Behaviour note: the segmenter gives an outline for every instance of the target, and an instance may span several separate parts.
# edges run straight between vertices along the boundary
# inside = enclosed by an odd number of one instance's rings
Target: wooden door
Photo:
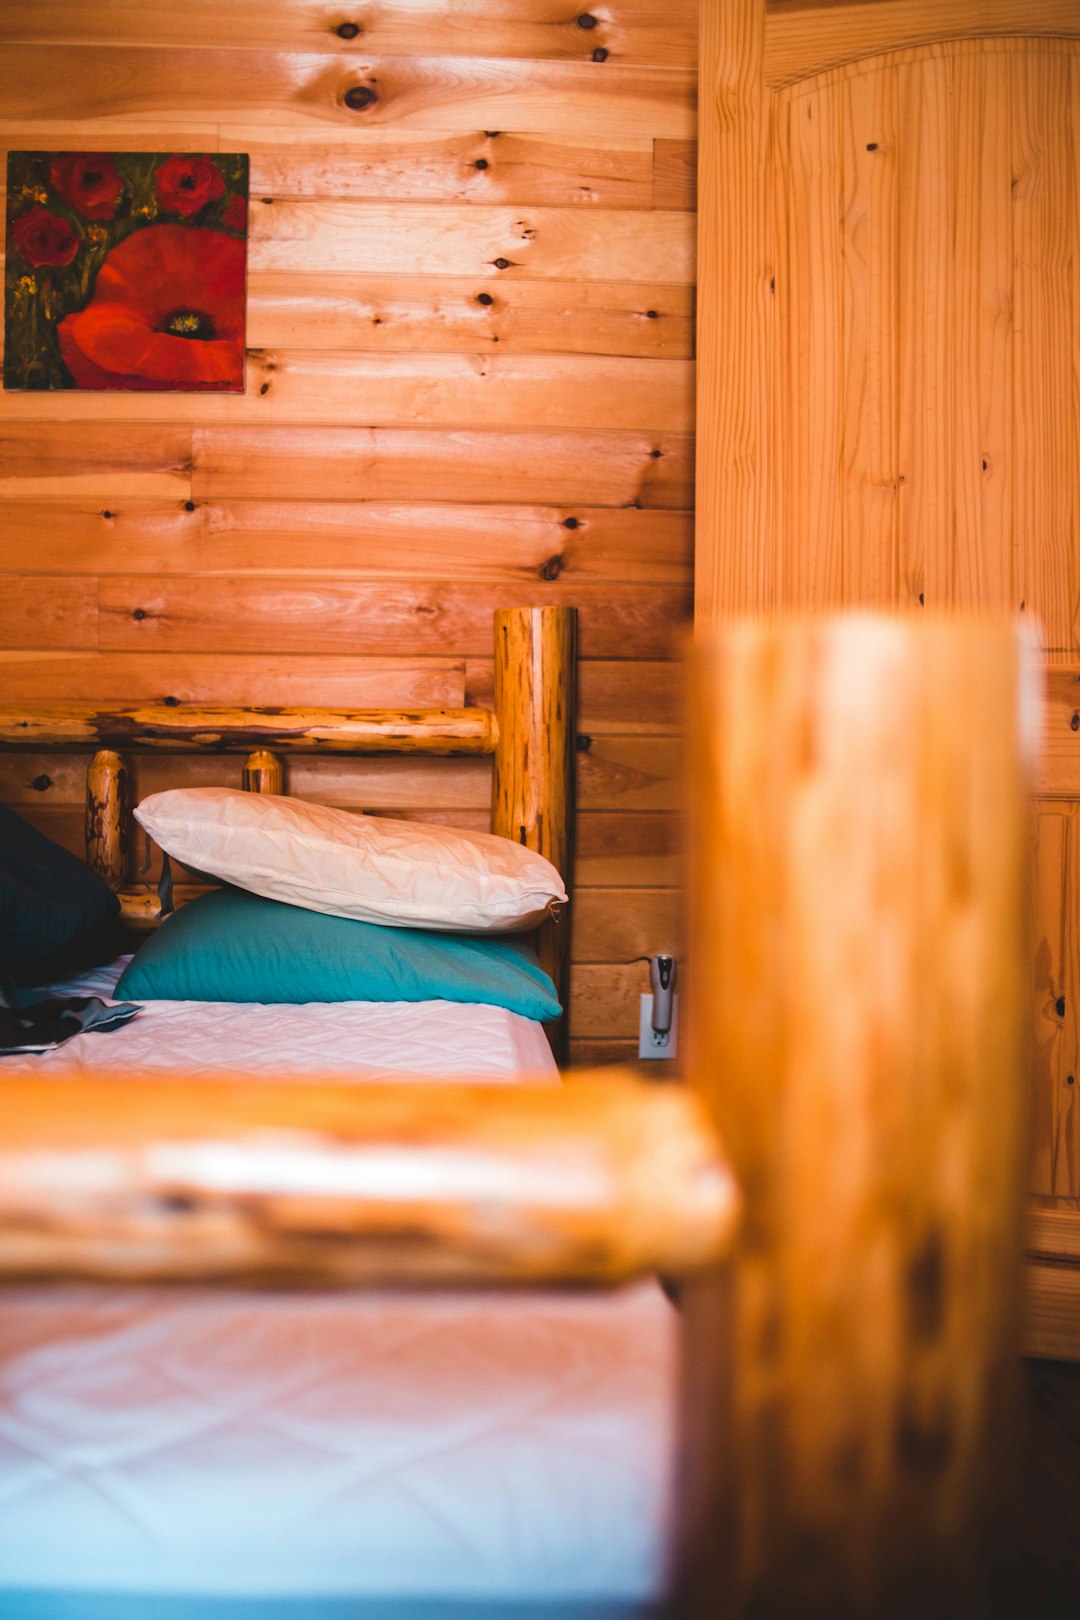
[[[1080,633],[1080,3],[1061,0],[712,0],[702,7],[697,562],[698,620],[781,609],[889,606],[912,612],[963,609],[1030,622],[1047,663],[1046,752],[1038,784],[1033,880],[1036,918],[1032,1148],[1033,1227],[1028,1343],[1033,1352],[1080,1355]]]

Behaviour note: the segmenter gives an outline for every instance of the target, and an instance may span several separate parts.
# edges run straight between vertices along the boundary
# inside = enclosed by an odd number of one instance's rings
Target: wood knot
[[[494,267],[500,270],[503,270],[510,267],[510,261],[503,257],[498,257],[493,261]]]
[[[147,616],[147,612],[141,608],[135,608],[131,614],[132,619],[138,621],[144,620]]]
[[[196,503],[191,500],[186,500],[183,504],[184,510],[188,512],[192,512],[196,510]]]
[[[358,111],[366,109],[378,101],[377,92],[369,86],[357,85],[346,91],[343,99],[346,106],[352,110]]]
[[[1070,728],[1075,732],[1080,730],[1080,713],[1073,712],[1070,722]]]
[[[652,448],[649,453],[650,458],[655,459],[661,458],[663,453],[660,448]]]
[[[576,748],[577,752],[587,753],[591,750],[593,739],[591,735],[580,733],[576,737]]]
[[[271,386],[269,381],[264,381],[260,388],[260,396],[265,396],[269,391]]]
[[[576,530],[579,526],[579,520],[575,517],[571,516],[563,520],[563,527],[569,530]]]
[[[108,520],[112,519],[113,515],[112,511],[107,509],[103,509],[100,514],[103,519]]]
[[[658,312],[654,309],[648,309],[645,313],[647,319],[654,320],[658,318]]]
[[[344,40],[351,40],[356,38],[362,31],[361,26],[352,22],[343,22],[333,31],[337,36]]]
[[[603,47],[599,47],[592,52],[592,61],[600,63],[606,61],[609,55],[609,51]]]
[[[586,12],[579,15],[576,20],[578,26],[584,30],[591,30],[597,27],[598,23],[598,19],[592,14]]]
[[[866,151],[871,152],[878,150],[878,142],[870,142],[866,144]]]
[[[166,695],[162,700],[163,705],[171,708],[175,708],[181,706],[181,700],[175,696],[171,695]]]
[[[479,158],[474,164],[475,169],[482,171],[489,169],[489,161],[483,158]]]
[[[51,777],[46,774],[40,774],[32,779],[29,785],[34,792],[45,792],[53,786],[53,781]]]
[[[1058,1017],[1063,1018],[1065,1014],[1066,1006],[1065,996],[1060,996],[1055,1003],[1055,1010]]]
[[[558,555],[552,555],[541,567],[539,571],[541,578],[548,581],[553,581],[557,580],[562,570],[562,558]]]
[[[477,302],[485,306],[489,306],[493,304],[494,300],[492,295],[486,292],[481,292],[477,297]]]

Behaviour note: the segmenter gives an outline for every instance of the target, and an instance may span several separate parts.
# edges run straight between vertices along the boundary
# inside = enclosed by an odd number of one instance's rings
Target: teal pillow
[[[554,987],[529,948],[514,940],[393,928],[314,912],[238,890],[224,889],[200,897],[169,918],[140,948],[117,985],[116,998],[275,1003],[441,1000],[499,1005],[538,1021],[557,1017],[561,1010]]]

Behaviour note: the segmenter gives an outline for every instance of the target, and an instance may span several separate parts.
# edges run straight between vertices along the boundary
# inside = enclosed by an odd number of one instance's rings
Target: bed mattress
[[[658,1287],[649,1283],[613,1294],[304,1294],[75,1288],[13,1289],[0,1296],[0,1617],[4,1620],[223,1620],[234,1615],[253,1620],[540,1620],[594,1620],[655,1613],[664,1585],[670,1511],[676,1347],[675,1315]],[[438,1003],[257,1008],[158,1003],[115,1033],[81,1035],[48,1057],[4,1059],[0,1073],[54,1075],[98,1067],[114,1072],[269,1073],[335,1074],[361,1081],[399,1073],[479,1075],[512,1083],[524,1070],[556,1077],[540,1027],[499,1009]],[[108,991],[108,975],[73,989]]]

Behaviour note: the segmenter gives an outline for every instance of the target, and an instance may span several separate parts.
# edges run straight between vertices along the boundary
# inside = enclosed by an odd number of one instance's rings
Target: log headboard
[[[131,820],[125,752],[234,753],[245,755],[241,784],[250,791],[283,792],[282,754],[421,754],[434,756],[493,755],[491,830],[541,853],[555,865],[570,886],[573,856],[577,615],[571,607],[505,608],[494,613],[494,706],[416,711],[319,708],[220,708],[170,703],[102,708],[76,704],[26,711],[0,710],[0,749],[89,750],[86,802],[86,854],[88,863],[116,889],[126,921],[147,927],[159,920],[156,896],[130,881],[128,858]],[[562,917],[542,925],[537,942],[541,962],[555,981],[564,1010],[568,1003],[570,927]],[[568,1022],[566,1013],[551,1032],[557,1059],[566,1060]]]

